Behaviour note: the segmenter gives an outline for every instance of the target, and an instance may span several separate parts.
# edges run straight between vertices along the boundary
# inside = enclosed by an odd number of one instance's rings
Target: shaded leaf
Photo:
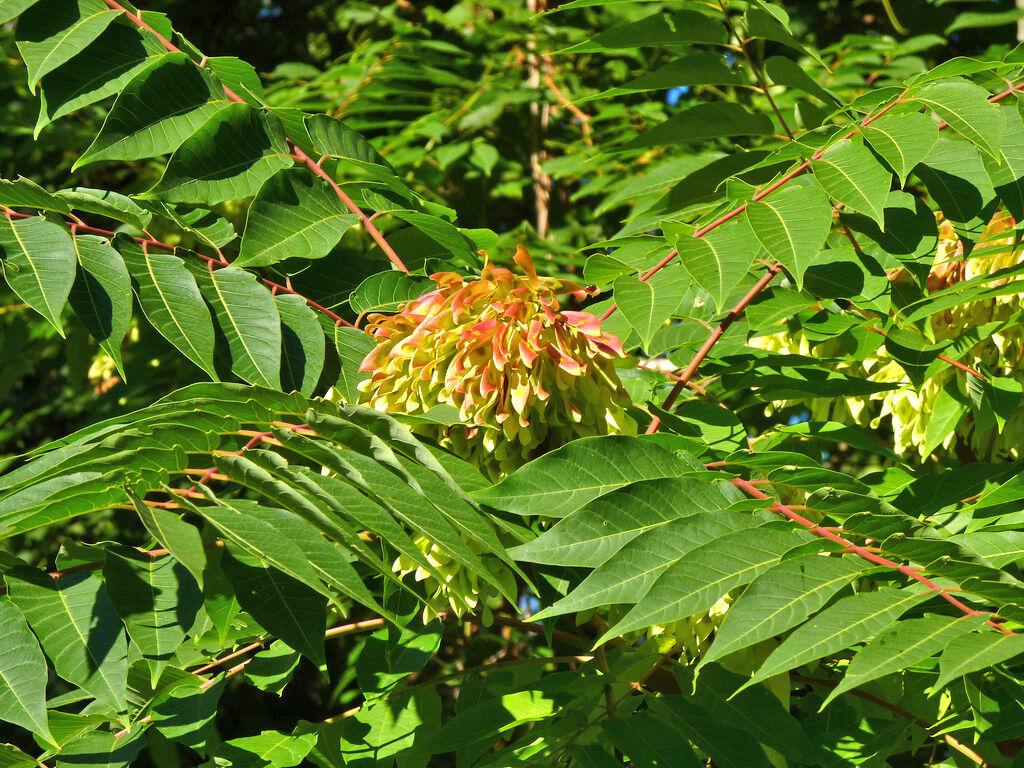
[[[170,202],[199,203],[210,205],[227,200],[237,200],[255,195],[264,183],[281,169],[290,167],[293,163],[280,122],[274,116],[244,104],[232,104],[213,115],[205,122],[175,150],[159,182],[145,194]]]
[[[161,57],[136,75],[117,97],[97,137],[76,162],[75,167],[102,160],[137,160],[172,152],[212,116],[230,104],[208,73],[194,65],[185,53],[169,53]]]
[[[895,622],[883,631],[855,655],[842,679],[825,700],[823,707],[840,694],[865,683],[899,671],[922,661],[941,651],[948,644],[959,636],[977,629],[984,621],[984,616],[965,616],[958,618],[934,615]]]
[[[34,89],[40,78],[68,61],[92,42],[120,15],[121,11],[112,9],[102,0],[41,0],[21,13],[16,30],[16,38],[19,51],[27,67],[29,85]]]
[[[648,129],[616,149],[623,150],[700,141],[722,137],[770,135],[775,131],[771,121],[765,114],[751,112],[735,102],[704,102],[672,116],[662,123]]]
[[[106,239],[89,236],[76,236],[73,240],[78,255],[78,266],[76,279],[69,297],[70,303],[76,314],[99,345],[113,360],[124,378],[121,350],[122,342],[128,331],[132,316],[132,296],[131,279],[123,258]]]
[[[2,264],[5,277],[12,290],[26,303],[42,315],[64,336],[60,316],[75,281],[76,259],[75,245],[66,229],[40,217],[14,220],[4,217],[0,219],[0,252],[3,256]]]
[[[324,366],[326,351],[326,342],[323,330],[315,313],[301,296],[277,294],[274,298],[281,320],[282,347],[281,366],[281,387],[283,391],[299,391],[308,396],[312,395]]]

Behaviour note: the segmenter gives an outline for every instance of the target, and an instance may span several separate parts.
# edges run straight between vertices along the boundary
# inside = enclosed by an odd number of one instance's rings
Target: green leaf
[[[228,760],[234,768],[291,768],[300,764],[313,747],[317,739],[316,732],[299,735],[293,735],[280,731],[264,731],[256,735],[232,739],[219,744],[213,753],[219,758]]]
[[[370,275],[350,294],[349,301],[352,310],[361,315],[371,312],[395,312],[404,304],[426,293],[436,287],[433,282],[422,278],[413,277],[397,271],[391,270]]]
[[[576,588],[565,597],[538,613],[534,618],[539,618],[573,612],[615,603],[634,603],[640,600],[665,570],[685,557],[693,550],[734,531],[757,526],[761,521],[746,513],[738,514],[728,512],[718,515],[694,515],[670,522],[663,526],[646,531],[602,563]]]
[[[990,161],[985,163],[995,189],[999,196],[1015,219],[1020,220],[1024,217],[1024,121],[1018,109],[1003,109],[1006,122],[1006,129],[1001,147],[1002,163],[998,165]]]
[[[928,83],[913,96],[948,123],[949,127],[998,161],[1000,157],[1000,146],[1004,130],[1003,109],[988,101],[989,93],[984,89],[963,79]]]
[[[76,279],[69,297],[71,306],[86,328],[100,346],[114,361],[123,378],[125,378],[121,352],[121,346],[130,324],[132,316],[132,292],[130,275],[122,257],[106,239],[89,236],[76,236],[73,240],[78,256],[78,266]]]
[[[545,720],[553,716],[559,709],[555,699],[544,690],[531,689],[506,693],[463,705],[455,717],[446,722],[424,746],[431,752],[458,751],[473,745],[487,745],[521,725]]]
[[[110,25],[83,51],[41,79],[41,103],[34,133],[36,137],[53,121],[118,93],[137,75],[166,51],[154,37],[127,24],[116,23]]]
[[[883,157],[897,176],[902,187],[905,183],[908,174],[929,155],[939,137],[938,127],[933,119],[926,114],[916,113],[884,116],[864,129],[864,136],[873,149]]]
[[[718,513],[731,503],[720,490],[707,481],[689,478],[663,478],[637,482],[594,499],[575,512],[563,518],[537,538],[509,552],[518,561],[581,567],[597,567],[606,561],[626,544],[642,534],[665,527],[667,523],[701,513]]]
[[[630,757],[638,768],[652,768],[660,764],[654,760],[644,761],[648,754],[655,754],[652,744],[658,736],[670,742],[670,747],[663,753],[671,756],[671,760],[664,761],[667,766],[673,760],[685,761],[684,753],[678,751],[678,746],[670,734],[665,734],[665,729],[660,727],[655,723],[651,729],[655,733],[648,734],[635,727],[631,719],[630,726],[622,730],[623,737],[628,738],[636,735],[636,741],[628,742],[636,745],[633,749],[617,744],[618,748]],[[574,745],[570,751],[572,765],[581,768],[619,768],[622,764],[620,760],[595,743],[590,745]],[[691,756],[691,760],[681,764],[680,768],[700,768],[695,758]],[[615,720],[602,725],[609,728]]]
[[[814,58],[823,68],[827,69],[819,57],[799,42],[793,35],[779,17],[786,18],[785,11],[778,5],[766,5],[762,4],[758,7],[750,7],[745,14],[746,30],[749,37],[760,38],[777,42],[799,52]]]
[[[5,24],[14,19],[40,0],[0,0],[0,24]]]
[[[672,116],[664,122],[644,131],[630,141],[614,149],[625,150],[700,141],[723,137],[771,135],[775,130],[768,115],[748,111],[736,102],[704,102]]]
[[[926,591],[898,590],[888,587],[882,587],[876,591],[858,593],[841,599],[798,628],[777,647],[771,653],[746,685],[752,685],[812,661],[837,653],[854,644],[874,636],[894,622],[905,612],[928,599],[932,594]]]
[[[103,572],[110,601],[124,622],[129,636],[147,659],[152,661],[152,684],[156,684],[165,665],[172,660],[188,629],[192,627],[203,598],[197,583],[184,566],[172,557],[151,557],[125,547],[112,547],[107,550],[103,568]]]
[[[636,768],[659,768],[663,765],[681,768],[696,768],[700,766],[687,742],[689,741],[677,726],[675,716],[668,720],[655,716],[651,709],[631,713],[627,718],[611,718],[602,723],[602,730],[614,747],[625,754]],[[618,758],[608,757],[607,764],[599,759],[591,761],[595,768],[620,768],[622,764]]]
[[[930,344],[925,338],[914,331],[898,327],[894,327],[887,330],[884,344],[886,351],[896,360],[906,366],[921,368],[928,366],[935,359],[936,355],[951,345],[949,340],[935,344]]]
[[[155,727],[167,738],[193,748],[199,748],[204,744],[214,724],[213,721],[226,681],[224,677],[206,688],[201,687],[201,681],[197,679],[165,690],[158,694],[150,708],[150,716]]]
[[[750,247],[758,241],[746,218],[741,218],[717,228],[700,239],[683,234],[675,241],[681,264],[696,285],[704,289],[714,301],[717,312],[723,312],[728,299],[736,288],[747,279],[747,274],[758,254],[758,249]]]
[[[149,212],[168,221],[185,232],[195,236],[201,244],[205,244],[215,250],[234,241],[238,236],[233,224],[225,218],[212,211],[202,208],[192,208],[188,206],[176,206],[157,201],[140,198],[141,205]]]
[[[834,105],[839,103],[837,96],[824,88],[796,62],[789,58],[782,56],[772,56],[765,60],[765,69],[772,83],[786,85],[800,90],[817,98],[827,105]]]
[[[338,592],[380,613],[384,612],[364,584],[358,573],[350,562],[353,556],[345,547],[356,547],[357,533],[335,525],[323,524],[321,515],[312,516],[296,508],[294,512],[262,505],[244,500],[220,501],[220,505],[244,516],[243,526],[255,531],[258,541],[261,537],[266,543],[258,549],[249,541],[245,546],[251,554],[276,563],[276,559],[267,555],[268,547],[273,547],[272,539],[288,539],[308,563],[308,568],[295,568],[297,561],[292,558],[290,569],[284,571],[298,578],[307,572],[315,573],[318,580],[303,582],[331,598]],[[270,501],[284,505],[295,502],[295,493],[291,491],[272,493],[273,476],[266,476],[263,483],[255,481],[256,474],[266,470],[247,457],[229,456],[217,457],[217,467],[226,474],[264,492]],[[335,543],[324,540],[321,530],[335,537]],[[234,534],[238,541],[239,522],[236,516]],[[228,518],[222,514],[218,519],[222,521]]]
[[[356,663],[360,691],[369,701],[396,689],[397,684],[410,675],[420,672],[438,652],[442,640],[443,626],[439,621],[434,621],[424,627],[415,626],[400,628],[392,624],[368,637]]]
[[[324,366],[326,351],[326,343],[324,333],[316,314],[301,296],[277,294],[274,298],[281,320],[282,346],[281,369],[282,391],[298,391],[307,396],[312,395]]]
[[[663,11],[636,21],[617,26],[592,36],[587,40],[559,52],[575,54],[644,46],[674,45],[687,42],[696,43],[725,44],[727,36],[723,25],[703,14],[693,11],[678,11],[673,13]]]
[[[222,91],[209,74],[196,66],[185,53],[170,53],[159,58],[135,76],[118,96],[97,137],[75,164],[75,168],[91,162],[117,160],[131,161],[171,153],[212,116],[230,105]]]
[[[798,290],[802,290],[804,273],[809,265],[816,260],[831,228],[832,222],[832,209],[827,195],[816,185],[807,184],[802,186],[791,186],[759,201],[749,203],[745,213],[750,228],[764,249],[794,276]]]
[[[293,162],[280,121],[276,117],[244,104],[232,104],[213,115],[176,149],[158,183],[146,192],[147,196],[156,197],[168,202],[213,204],[229,200],[238,200],[255,195],[265,182],[280,170],[291,166]]]
[[[132,501],[146,530],[180,563],[190,572],[201,587],[203,583],[203,577],[207,562],[204,548],[198,529],[182,520],[179,516],[167,509],[147,505],[134,495]]]
[[[730,608],[722,625],[717,631],[713,643],[700,662],[702,666],[789,630],[823,607],[837,592],[862,573],[868,566],[864,561],[854,557],[826,557],[816,554],[809,554],[784,560],[755,579]]]
[[[234,500],[219,500],[215,505],[195,505],[185,502],[187,508],[212,523],[229,542],[248,555],[265,561],[278,570],[311,587],[326,596],[327,592],[321,584],[317,572],[296,542],[287,537],[283,537],[278,529],[268,521],[250,513],[254,502]]]
[[[640,76],[622,86],[613,88],[578,100],[579,104],[599,99],[610,98],[633,93],[672,88],[681,85],[698,85],[702,84],[725,85],[745,85],[746,79],[742,73],[729,67],[719,53],[701,52],[691,54],[663,65],[656,70]]]
[[[3,768],[36,768],[37,762],[34,758],[30,757],[16,747],[10,744],[0,744],[0,765]],[[0,8],[2,8],[2,3],[0,3]]]
[[[96,574],[81,572],[54,579],[42,572],[19,567],[6,574],[11,599],[28,621],[59,676],[87,691],[101,703],[120,713],[126,710],[127,667],[127,644],[123,625],[108,597],[102,580]]]
[[[441,218],[416,211],[406,210],[394,210],[388,212],[393,216],[406,222],[453,255],[469,265],[477,265],[479,260],[476,254],[467,241],[466,237],[453,225]]]
[[[243,563],[235,558],[226,555],[222,565],[225,573],[233,584],[239,603],[261,625],[318,666],[325,664],[324,639],[327,600],[309,586],[273,568]]]
[[[231,370],[244,381],[279,390],[281,386],[280,376],[282,352],[282,335],[281,319],[273,296],[251,273],[230,267],[210,271],[209,287],[210,293],[208,297],[215,310],[218,324],[226,337],[231,356]]]
[[[3,256],[2,264],[5,277],[12,290],[26,303],[42,315],[64,336],[60,316],[75,283],[76,258],[75,246],[69,233],[65,228],[39,217],[15,220],[4,217],[0,219],[0,252]]]
[[[358,384],[370,375],[366,372],[361,372],[359,369],[364,359],[375,347],[375,339],[363,330],[337,325],[334,334],[335,344],[340,361],[339,379],[334,386],[335,391],[349,404],[356,404],[359,400]]]
[[[259,75],[251,64],[238,58],[229,56],[221,56],[206,58],[206,66],[210,68],[221,82],[230,88],[240,97],[253,106],[261,106],[265,99],[265,92]]]
[[[750,733],[733,724],[736,715],[728,716],[715,715],[704,707],[699,696],[666,696],[656,699],[649,700],[649,709],[657,715],[664,729],[680,733],[676,740],[691,742],[712,760],[714,766],[724,768],[770,768],[773,764],[768,759],[763,748],[751,737]]]
[[[916,171],[945,217],[955,222],[969,222],[979,215],[996,194],[982,158],[977,148],[966,142],[944,138],[940,138],[931,152]]]
[[[776,564],[784,553],[801,543],[802,539],[792,531],[764,528],[755,531],[741,530],[727,534],[689,552],[686,557],[668,568],[624,617],[599,640],[600,644],[629,632],[656,624],[666,624],[706,611],[732,589],[746,584]]]
[[[945,35],[950,35],[955,32],[964,29],[971,29],[984,28],[1007,25],[1016,22],[1024,16],[1024,8],[992,12],[980,12],[966,11],[958,14],[945,30]]]
[[[21,726],[49,741],[54,741],[48,728],[45,693],[48,672],[43,654],[23,615],[13,603],[5,599],[0,601],[0,631],[5,639],[0,649],[0,720]]]
[[[71,208],[108,217],[131,225],[139,229],[148,227],[152,219],[152,214],[124,195],[111,191],[81,187],[56,191],[54,196],[66,202]]]
[[[180,259],[170,255],[146,252],[130,238],[118,237],[115,243],[136,283],[140,304],[146,317],[157,331],[191,361],[216,380],[217,376],[214,363],[214,350],[215,342],[213,321],[195,279]]]
[[[441,727],[442,702],[434,689],[429,688],[415,688],[391,701],[384,701],[362,708],[352,717],[326,726],[321,732],[321,739],[338,745],[339,756],[343,762],[332,763],[357,768],[374,768],[381,765],[391,765],[395,761],[404,768],[426,768],[432,752],[428,747],[428,741]]]
[[[1003,662],[1013,658],[1024,652],[1024,636],[1002,634],[985,627],[978,633],[968,633],[955,638],[944,648],[940,660],[940,676],[932,688],[933,692],[940,691],[956,679],[979,670],[988,670]]]
[[[304,123],[314,148],[319,155],[329,155],[334,157],[350,159],[381,166],[390,170],[391,166],[363,136],[340,120],[325,114],[306,116]]]
[[[551,518],[564,517],[594,499],[613,490],[637,481],[678,476],[686,472],[689,467],[673,454],[651,441],[639,437],[605,436],[575,440],[526,464],[497,484],[473,495],[479,503],[516,514],[532,515],[542,508],[545,516]]]
[[[639,280],[635,274],[619,276],[613,283],[615,302],[630,326],[638,333],[645,348],[650,345],[651,340],[655,333],[667,321],[679,302],[677,297],[656,294],[654,286],[649,282]]]
[[[346,231],[358,222],[358,215],[351,214],[327,183],[303,169],[286,169],[279,171],[264,184],[249,209],[239,255],[233,262],[233,266],[242,267],[268,266],[290,258],[315,259],[323,258],[336,246]]]
[[[970,409],[968,398],[962,395],[957,382],[953,381],[940,389],[930,408],[929,418],[926,427],[925,439],[920,449],[922,456],[928,456],[954,432],[962,419]]]
[[[810,765],[817,764],[820,756],[816,747],[797,719],[793,717],[783,703],[767,688],[760,686],[747,689],[737,695],[737,690],[746,681],[746,675],[737,674],[716,664],[701,672],[696,688],[696,699],[713,717],[738,727],[754,741],[788,758]],[[685,691],[689,686],[686,674],[677,669],[677,677],[681,678],[681,686]]]
[[[261,690],[280,695],[285,687],[292,678],[294,671],[300,660],[300,655],[281,641],[275,641],[265,650],[254,655],[250,663],[245,667],[245,677],[247,682]]]
[[[821,158],[813,162],[814,175],[821,186],[831,197],[851,210],[862,213],[872,218],[880,227],[884,227],[884,210],[891,186],[892,176],[878,161],[866,146],[849,140],[842,140],[830,147]]]
[[[17,45],[28,71],[28,82],[33,89],[42,77],[68,61],[94,41],[121,13],[100,0],[42,0],[24,11],[20,16],[16,30]]]
[[[822,707],[844,692],[869,682],[904,669],[927,659],[940,651],[956,638],[977,629],[984,621],[984,616],[965,616],[958,618],[936,615],[931,615],[920,618],[913,618],[895,622],[872,640],[854,656],[842,680],[827,696]]]
[[[57,768],[125,768],[135,762],[146,744],[145,731],[140,728],[133,734],[119,738],[114,731],[94,731],[84,734],[63,746],[57,758]]]
[[[0,205],[33,209],[55,211],[62,214],[69,214],[71,209],[59,196],[50,193],[31,180],[20,175],[14,180],[0,179]]]

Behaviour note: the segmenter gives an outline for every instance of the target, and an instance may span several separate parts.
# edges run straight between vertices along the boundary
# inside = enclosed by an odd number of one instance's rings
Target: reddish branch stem
[[[841,545],[848,552],[876,565],[894,570],[918,582],[956,608],[967,616],[985,616],[991,613],[973,609],[951,594],[949,590],[937,584],[918,570],[908,565],[904,565],[875,553],[871,549],[858,545],[836,533],[830,528],[820,526],[800,514],[791,507],[774,500],[769,509],[798,524],[814,535]],[[756,487],[751,481],[740,478],[733,478],[730,482],[751,497],[760,500],[766,500],[772,498]],[[985,623],[990,627],[1006,635],[1018,634],[989,618]]]
[[[405,273],[410,272],[400,258],[368,216],[361,209],[341,188],[334,179],[304,153],[292,140],[288,139],[289,145],[294,157],[319,177],[326,181],[338,197],[350,212],[358,216],[365,229],[395,267]],[[167,51],[175,53],[181,52],[180,48],[164,37],[138,15],[131,12],[116,0],[103,0],[108,7],[122,12],[131,23],[140,29],[154,36]],[[228,99],[236,103],[245,103],[243,99],[230,88],[224,84],[224,92]],[[206,57],[196,65],[202,67],[206,65]]]

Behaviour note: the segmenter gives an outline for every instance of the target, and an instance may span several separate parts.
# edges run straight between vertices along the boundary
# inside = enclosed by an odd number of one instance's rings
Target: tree
[[[1015,4],[703,2],[427,5],[297,4],[277,34],[254,27],[289,15],[286,6],[233,2],[215,41],[252,45],[262,69],[303,50],[306,61],[279,65],[264,76],[240,57],[206,54],[180,30],[205,28],[174,3],[161,13],[110,0],[0,0],[13,45],[7,134],[28,133],[27,104],[38,103],[33,135],[2,150],[0,241],[7,299],[0,319],[8,405],[0,486],[1,596],[0,711],[10,765],[503,766],[1018,765],[1022,751],[1021,433],[1024,428],[1019,223],[1024,216],[1024,83]]]

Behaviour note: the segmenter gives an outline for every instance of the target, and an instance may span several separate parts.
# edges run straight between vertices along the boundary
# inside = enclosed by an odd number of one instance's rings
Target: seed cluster
[[[369,315],[367,329],[377,343],[360,367],[371,374],[360,386],[362,402],[382,411],[424,416],[441,404],[456,408],[460,424],[417,427],[417,431],[476,465],[493,481],[538,455],[579,437],[636,432],[635,422],[625,413],[630,401],[615,371],[615,360],[625,356],[619,339],[601,331],[599,320],[590,313],[560,309],[559,296],[586,297],[587,291],[574,283],[538,275],[526,250],[520,246],[514,258],[523,275],[487,262],[478,279],[467,278],[452,272],[431,275],[438,288],[404,305],[396,315]]]
[[[926,283],[930,294],[975,278],[987,278],[988,295],[952,307],[930,316],[931,331],[935,341],[981,339],[959,360],[991,374],[990,385],[1004,405],[1020,401],[1024,374],[1024,327],[1018,320],[1023,309],[1024,278],[1008,269],[1024,263],[1024,252],[1014,239],[1014,219],[1001,211],[987,225],[969,256],[950,221],[940,221],[938,246]],[[878,427],[885,418],[891,421],[896,452],[903,454],[919,453],[921,460],[928,444],[928,426],[939,398],[953,392],[961,402],[971,402],[970,385],[978,385],[948,365],[916,388],[903,369],[881,344],[872,356],[860,362],[837,364],[844,372],[876,382],[898,384],[897,388],[866,397],[815,399],[810,406],[811,418]],[[967,447],[979,460],[1019,458],[1024,439],[1024,408],[1005,408],[989,423],[980,422],[973,407],[943,441],[943,449],[953,449],[956,444]],[[782,333],[752,339],[750,343],[772,351],[825,357],[842,356],[841,343],[834,340],[813,346],[798,328]],[[893,280],[910,279],[904,273],[891,274]]]

